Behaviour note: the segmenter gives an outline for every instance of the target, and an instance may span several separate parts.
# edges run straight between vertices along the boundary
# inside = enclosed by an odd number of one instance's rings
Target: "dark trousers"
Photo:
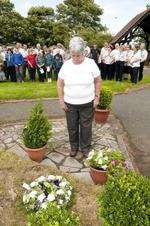
[[[15,65],[15,69],[16,73],[17,81],[22,82],[23,80],[22,69],[22,65]]]
[[[61,68],[55,68],[54,71],[55,77],[56,82],[57,81],[59,72]]]
[[[26,73],[27,63],[24,59],[24,63],[22,65],[22,71],[23,81],[26,77]]]
[[[7,67],[7,75],[9,80],[9,76],[11,81],[12,82],[16,82],[17,81],[16,76],[15,66],[11,66]]]
[[[111,80],[112,78],[112,64],[106,64],[106,79]]]
[[[29,77],[29,78],[31,81],[35,81],[36,68],[32,67],[28,67]]]
[[[112,74],[112,79],[116,78],[115,77],[115,63],[113,63],[112,66],[112,71],[111,76]]]
[[[37,68],[37,70],[39,78],[40,83],[41,82],[45,82],[44,81],[46,78],[46,71],[45,66],[41,66],[43,67]],[[43,69],[44,73],[41,73],[40,69]]]
[[[3,63],[3,70],[5,74],[6,79],[7,79],[8,81],[9,77],[7,74],[7,62],[5,60]]]
[[[66,103],[68,110],[66,113],[67,124],[69,136],[69,138],[71,149],[72,150],[78,151],[79,149],[80,148],[82,152],[89,152],[91,147],[92,134],[92,130],[93,110],[93,101],[91,102],[86,104],[78,105],[74,105]]]
[[[136,67],[132,68],[132,73],[131,82],[135,84],[138,82],[138,79],[139,67]]]
[[[106,69],[107,65],[105,63],[101,62],[101,76],[102,80],[106,80]]]
[[[52,78],[52,67],[49,69],[51,70],[46,72],[46,77],[48,78]]]
[[[144,66],[144,62],[142,62],[140,63],[139,74],[139,80],[140,82],[143,78],[143,72]]]
[[[116,81],[122,81],[124,66],[124,62],[122,61],[116,61],[115,65],[116,77]]]

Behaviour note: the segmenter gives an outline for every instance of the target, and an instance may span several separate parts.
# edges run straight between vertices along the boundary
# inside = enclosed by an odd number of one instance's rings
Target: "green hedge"
[[[115,173],[110,176],[104,190],[98,198],[99,210],[99,215],[104,218],[105,225],[114,226],[150,226],[150,181],[149,179],[130,171],[125,171],[122,169],[119,173],[115,175]]]
[[[106,87],[102,87],[101,91],[100,92],[100,97],[99,102],[98,109],[110,109],[110,107],[112,100],[113,96],[113,92],[108,88]]]
[[[28,215],[28,222],[27,226],[80,226],[80,224],[78,216],[74,213],[67,209],[63,208],[57,208],[54,204],[50,204],[46,209],[41,209],[39,212]]]

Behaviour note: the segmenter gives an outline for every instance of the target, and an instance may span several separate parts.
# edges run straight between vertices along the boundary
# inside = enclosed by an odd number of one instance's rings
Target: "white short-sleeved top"
[[[139,51],[138,51],[134,53],[131,59],[131,66],[132,68],[136,67],[140,67],[140,64],[141,56]]]
[[[71,104],[83,104],[91,102],[94,98],[95,94],[94,79],[95,78],[100,76],[100,72],[98,67],[93,59],[85,58],[83,62],[80,64],[74,64],[71,59],[67,60],[63,65],[60,71],[58,76],[59,78],[64,80],[64,101]]]

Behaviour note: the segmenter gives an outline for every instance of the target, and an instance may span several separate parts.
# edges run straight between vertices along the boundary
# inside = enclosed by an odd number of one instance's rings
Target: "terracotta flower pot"
[[[94,118],[96,123],[100,124],[101,123],[105,123],[106,122],[110,112],[110,109],[102,110],[104,109],[95,109],[94,114]]]
[[[106,183],[107,179],[107,171],[103,170],[98,170],[94,168],[90,167],[90,174],[92,179],[95,184],[99,184],[102,185]]]
[[[41,148],[34,149],[28,148],[26,148],[26,150],[28,154],[28,155],[33,161],[40,162],[43,160],[45,154],[47,149],[47,145],[46,145]]]

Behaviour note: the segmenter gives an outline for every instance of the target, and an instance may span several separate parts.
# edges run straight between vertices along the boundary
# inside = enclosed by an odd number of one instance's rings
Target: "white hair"
[[[73,37],[70,41],[69,45],[70,51],[74,51],[78,53],[84,53],[85,52],[86,44],[84,40],[80,37],[76,36],[77,37]]]

